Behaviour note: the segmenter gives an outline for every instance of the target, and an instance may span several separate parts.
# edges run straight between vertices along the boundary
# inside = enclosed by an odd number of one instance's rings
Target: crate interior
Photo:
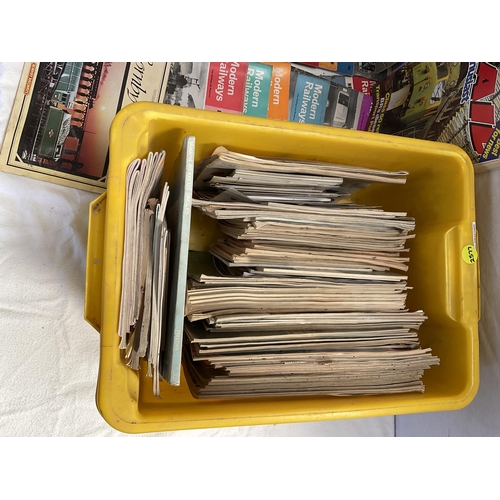
[[[405,211],[416,219],[416,238],[410,241],[410,258],[408,307],[413,310],[422,308],[428,317],[419,332],[422,347],[430,347],[441,360],[440,365],[427,370],[424,377],[425,393],[358,397],[295,397],[223,400],[197,400],[192,397],[184,379],[178,388],[161,381],[162,398],[158,399],[152,395],[151,380],[145,376],[144,368],[138,375],[125,367],[117,349],[112,352],[120,380],[127,388],[132,401],[137,401],[137,412],[150,421],[171,420],[195,421],[199,412],[216,426],[232,425],[242,417],[250,424],[252,418],[285,421],[307,420],[312,415],[328,418],[343,418],[348,415],[369,416],[413,412],[416,404],[424,411],[427,404],[450,402],[450,408],[468,397],[472,384],[474,349],[470,312],[475,295],[470,289],[470,275],[461,258],[462,243],[467,236],[467,220],[474,203],[471,185],[472,179],[466,162],[448,149],[427,148],[418,142],[394,143],[393,138],[380,136],[369,140],[367,134],[348,131],[317,130],[323,127],[306,127],[303,132],[285,124],[267,120],[257,121],[258,125],[239,117],[237,123],[212,112],[203,116],[183,114],[181,121],[174,115],[159,112],[141,116],[143,132],[137,137],[134,150],[122,145],[124,158],[144,155],[150,150],[166,149],[167,154],[164,177],[167,181],[185,135],[196,135],[196,162],[210,154],[219,145],[243,153],[265,156],[293,157],[390,170],[407,170],[409,174],[406,185],[373,185],[357,194],[356,201],[376,205],[389,210]],[[190,249],[205,249],[217,236],[213,221],[194,211],[192,221]],[[114,345],[118,339],[108,339]],[[196,422],[184,425],[196,427]]]

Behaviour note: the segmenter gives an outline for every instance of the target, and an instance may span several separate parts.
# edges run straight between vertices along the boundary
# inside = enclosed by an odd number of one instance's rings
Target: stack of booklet
[[[165,296],[164,290],[167,282],[169,244],[170,238],[165,215],[169,192],[169,185],[165,183],[160,197],[160,181],[164,166],[165,152],[150,153],[146,159],[136,159],[128,166],[126,180],[126,199],[121,301],[119,324],[120,348],[126,350],[127,365],[136,370],[140,368],[140,359],[147,357],[148,365],[148,375],[153,376],[155,393],[159,391],[159,358]]]
[[[257,158],[218,148],[195,168],[193,206],[216,221],[225,238],[212,244],[210,253],[190,252],[184,326],[184,364],[189,385],[194,396],[202,398],[297,395],[357,395],[424,391],[422,380],[423,371],[439,363],[439,359],[419,346],[418,329],[426,318],[423,312],[406,310],[408,255],[406,242],[415,236],[415,221],[405,213],[358,205],[350,200],[354,192],[373,183],[404,184],[408,173],[294,160]]]
[[[160,190],[165,160],[165,152],[149,153],[147,159],[136,159],[128,166],[126,182],[125,225],[122,271],[122,285],[119,323],[120,349],[124,349],[128,367],[139,371],[143,357],[147,362],[147,375],[153,378],[153,394],[160,398],[160,377],[165,378],[170,385],[180,385],[180,379],[183,329],[193,176],[195,139],[191,137],[186,137],[177,161],[173,167],[169,180]]]

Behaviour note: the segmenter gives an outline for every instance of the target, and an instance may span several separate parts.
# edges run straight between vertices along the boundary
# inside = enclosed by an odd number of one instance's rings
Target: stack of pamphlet
[[[165,183],[159,200],[161,175],[163,171],[165,152],[150,154],[147,159],[136,159],[127,168],[124,246],[124,252],[122,270],[122,286],[119,322],[120,349],[126,349],[127,365],[137,371],[140,366],[140,359],[147,356],[148,364],[148,375],[154,377],[155,393],[158,389],[159,382],[158,373],[162,317],[160,313],[164,308],[165,293],[168,265],[169,232],[167,228],[165,215],[169,192],[169,185]]]
[[[126,193],[124,247],[122,270],[122,285],[119,324],[120,348],[126,350],[127,365],[134,370],[140,370],[142,358],[147,359],[147,375],[153,378],[153,394],[160,397],[160,374],[172,385],[180,384],[180,368],[182,349],[182,337],[191,205],[192,181],[194,161],[194,137],[186,137],[178,160],[169,179],[160,191],[161,180],[165,159],[165,152],[149,154],[147,159],[136,159],[128,167],[126,181]]]
[[[406,183],[407,173],[285,159],[263,159],[217,148],[214,153],[195,168],[193,206],[218,222],[219,228],[226,237],[212,244],[209,253],[190,252],[184,326],[184,362],[188,383],[194,396],[201,398],[302,395],[357,395],[425,391],[421,380],[424,370],[439,363],[439,359],[419,345],[418,330],[426,318],[423,311],[406,310],[408,257],[407,240],[414,237],[415,220],[402,212],[392,212],[353,203],[350,198],[354,192],[374,182],[400,184]]]

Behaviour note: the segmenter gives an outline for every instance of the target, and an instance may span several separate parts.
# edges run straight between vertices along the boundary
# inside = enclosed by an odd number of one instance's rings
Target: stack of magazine
[[[415,220],[403,212],[393,212],[352,202],[352,194],[372,183],[405,184],[407,173],[278,158],[260,158],[233,152],[221,147],[194,167],[195,137],[186,137],[176,165],[167,167],[167,181],[161,186],[166,153],[150,153],[147,159],[137,159],[129,165],[126,180],[125,228],[119,334],[127,365],[134,370],[145,369],[153,379],[153,395],[161,397],[160,378],[175,386],[181,384],[181,360],[191,393],[198,398],[317,395],[366,395],[424,391],[423,372],[440,362],[429,349],[420,348],[418,329],[427,318],[422,310],[411,311],[406,308],[409,255],[407,241],[415,236]],[[212,243],[209,252],[189,251],[192,208],[217,221],[222,238]]]
[[[127,365],[137,371],[140,366],[140,359],[147,357],[148,363],[148,375],[153,376],[155,392],[159,392],[159,357],[162,323],[165,295],[163,291],[166,283],[170,237],[166,222],[165,215],[169,192],[169,185],[165,183],[159,200],[159,186],[164,164],[165,152],[150,154],[147,159],[136,159],[128,166],[126,180],[126,198],[121,301],[119,324],[120,348],[126,350]]]
[[[350,195],[372,183],[405,184],[407,173],[284,159],[257,158],[217,148],[214,153],[195,168],[193,207],[214,219],[225,238],[213,243],[209,252],[190,252],[184,326],[184,364],[190,389],[195,397],[204,398],[294,395],[347,395],[423,392],[423,371],[440,362],[428,349],[419,348],[418,329],[426,318],[424,312],[406,310],[408,255],[406,242],[415,236],[415,220],[405,214],[352,203]]]
[[[147,362],[147,375],[153,378],[153,394],[160,398],[160,378],[164,378],[172,385],[179,385],[186,281],[194,158],[195,137],[186,137],[179,157],[168,180],[160,190],[162,176],[164,172],[165,152],[149,153],[147,159],[136,159],[128,166],[126,181],[125,225],[122,270],[122,283],[119,325],[120,349],[125,349],[125,358],[129,367],[135,370],[141,369],[141,359]]]

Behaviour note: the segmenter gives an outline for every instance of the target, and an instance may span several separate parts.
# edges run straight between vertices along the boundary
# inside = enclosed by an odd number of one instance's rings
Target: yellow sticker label
[[[472,245],[467,245],[463,247],[462,252],[462,257],[465,262],[469,264],[474,264],[476,263],[478,258],[478,254],[473,245],[471,244]]]

